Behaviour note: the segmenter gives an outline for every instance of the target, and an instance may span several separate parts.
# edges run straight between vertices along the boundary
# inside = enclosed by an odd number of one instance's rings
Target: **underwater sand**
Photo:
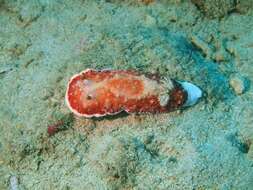
[[[176,189],[180,190],[229,189],[253,189],[253,6],[245,0],[235,10],[229,6],[229,0],[220,9],[208,0],[206,4],[194,3],[187,0],[157,1],[146,4],[137,0],[124,1],[74,0],[62,2],[45,0],[17,1],[0,1],[0,189],[39,189],[93,189],[98,190],[115,189]],[[189,81],[199,86],[204,91],[204,96],[198,104],[183,110],[164,114],[136,114],[96,119],[87,119],[73,118],[68,129],[49,137],[47,133],[47,127],[70,113],[64,100],[66,86],[70,77],[86,68],[103,69],[135,69],[141,72],[159,73],[163,77],[168,77]]]

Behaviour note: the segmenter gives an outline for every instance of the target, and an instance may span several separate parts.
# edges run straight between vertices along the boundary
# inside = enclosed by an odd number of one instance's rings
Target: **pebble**
[[[243,94],[245,91],[245,78],[239,75],[234,75],[236,76],[231,77],[230,81],[230,85],[236,94],[239,95]]]

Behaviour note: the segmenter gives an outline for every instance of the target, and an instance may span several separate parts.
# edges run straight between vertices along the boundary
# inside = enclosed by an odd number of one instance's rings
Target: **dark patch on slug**
[[[172,80],[173,82],[174,88],[170,93],[170,99],[167,105],[166,106],[170,112],[171,111],[179,108],[186,102],[188,96],[187,93],[179,83],[174,80]]]

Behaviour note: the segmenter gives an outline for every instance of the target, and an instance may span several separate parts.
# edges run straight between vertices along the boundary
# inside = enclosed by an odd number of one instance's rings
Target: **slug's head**
[[[188,82],[180,82],[180,83],[182,87],[186,92],[187,93],[187,97],[186,101],[183,106],[191,106],[197,103],[197,102],[202,96],[202,92],[200,88],[193,84]]]
[[[171,88],[170,87],[168,96],[169,96],[166,106],[168,110],[173,110],[177,109],[181,107],[186,107],[191,106],[197,103],[197,102],[202,96],[202,92],[200,88],[193,84],[188,82],[181,82],[173,80],[171,80],[173,85],[172,84],[173,88]]]

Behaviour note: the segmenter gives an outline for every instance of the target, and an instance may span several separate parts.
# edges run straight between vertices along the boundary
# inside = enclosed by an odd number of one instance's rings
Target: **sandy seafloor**
[[[188,0],[158,1],[148,4],[135,1],[114,1],[82,0],[60,1],[39,0],[21,1],[0,1],[0,189],[39,189],[93,189],[97,190],[110,189],[180,189],[193,190],[216,189],[228,190],[233,189],[253,189],[253,7],[248,7],[250,0],[241,2],[247,3],[237,9],[229,10],[224,9],[224,15],[211,11],[213,17],[207,14],[209,4],[201,10]],[[68,129],[50,137],[47,134],[47,126],[70,114],[64,99],[67,83],[71,76],[87,68],[104,69],[135,69],[141,72],[159,73],[163,77],[167,77],[189,81],[199,86],[204,91],[204,96],[198,104],[184,110],[163,114],[133,114],[94,120],[74,118]]]

